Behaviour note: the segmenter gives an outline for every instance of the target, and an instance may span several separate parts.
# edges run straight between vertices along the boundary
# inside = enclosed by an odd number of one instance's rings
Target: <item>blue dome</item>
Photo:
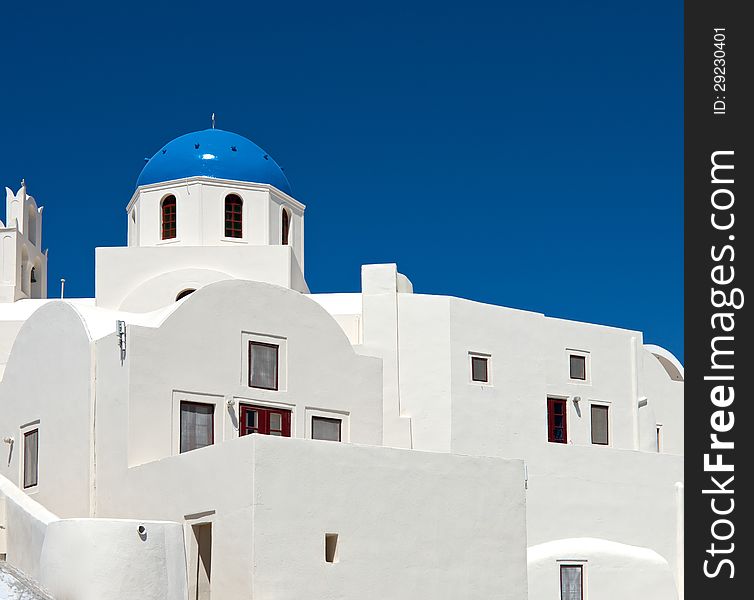
[[[270,184],[286,193],[291,194],[290,184],[278,164],[262,149],[246,138],[237,134],[218,129],[208,129],[183,135],[169,142],[148,161],[141,172],[137,181],[137,186],[197,176]]]

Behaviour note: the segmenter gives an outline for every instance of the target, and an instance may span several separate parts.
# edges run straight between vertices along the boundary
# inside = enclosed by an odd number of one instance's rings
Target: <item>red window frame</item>
[[[548,434],[548,441],[555,443],[567,443],[567,402],[565,399],[553,398],[547,397],[547,404]],[[557,425],[557,417],[562,417],[561,425]],[[563,430],[559,440],[558,430]]]
[[[289,245],[290,220],[290,216],[286,208],[282,208],[281,243],[283,245]]]
[[[283,409],[249,404],[239,404],[239,436],[248,435],[254,433],[258,433],[264,435],[277,435],[283,437],[291,437],[291,411],[287,409]],[[281,427],[276,429],[271,427],[271,421],[270,416],[274,414],[281,416]],[[257,412],[257,417],[256,426],[249,426],[247,415],[251,412]]]
[[[242,238],[243,220],[242,210],[243,208],[243,201],[237,194],[231,194],[225,197],[225,237],[232,238]]]
[[[259,389],[265,389],[275,391],[279,389],[280,349],[279,345],[251,340],[249,342],[248,365],[248,383],[249,387],[253,387]],[[270,387],[258,385],[254,385],[252,380],[253,374],[253,359],[254,347],[262,347],[275,348],[276,354],[276,359],[275,378],[274,385]]]
[[[165,198],[161,204],[161,239],[164,240],[176,238],[177,231],[176,224],[176,214],[177,216],[176,200],[175,196],[171,195]]]

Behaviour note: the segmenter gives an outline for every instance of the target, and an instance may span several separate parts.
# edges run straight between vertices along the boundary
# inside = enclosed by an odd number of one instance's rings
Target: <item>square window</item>
[[[577,380],[586,381],[587,377],[587,368],[586,364],[587,360],[585,355],[570,354],[570,379]]]
[[[471,378],[473,382],[481,382],[485,383],[489,382],[488,371],[488,363],[489,359],[486,357],[471,355]]]
[[[261,406],[242,404],[239,407],[239,419],[240,423],[239,432],[239,436],[248,435],[254,433],[284,437],[290,437],[291,433],[291,410]]]
[[[215,404],[181,401],[180,406],[180,453],[182,453],[214,444],[214,414]]]
[[[583,565],[560,565],[560,587],[561,591],[560,596],[560,600],[583,600]]]
[[[591,438],[593,444],[602,445],[608,445],[608,406],[600,405],[591,405]]]
[[[274,390],[278,390],[278,365],[279,345],[253,341],[249,341],[249,386],[263,389]]]
[[[312,439],[332,441],[341,441],[341,429],[342,419],[314,416],[312,418]]]
[[[547,398],[547,405],[548,433],[548,441],[556,443],[567,443],[567,403],[565,399],[551,398]]]
[[[35,429],[24,433],[23,460],[23,486],[25,489],[38,485],[38,446],[39,440],[38,429]]]

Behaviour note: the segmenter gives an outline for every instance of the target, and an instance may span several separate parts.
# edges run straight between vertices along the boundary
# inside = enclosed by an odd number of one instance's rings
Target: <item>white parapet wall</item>
[[[184,600],[187,596],[187,577],[182,525],[174,522],[107,519],[59,519],[19,489],[6,478],[0,476],[0,525],[5,535],[0,540],[8,563],[38,583],[57,600],[121,600],[125,598],[138,598],[142,600]]]
[[[548,600],[561,597],[561,568],[576,567],[581,571],[583,589],[588,591],[588,598],[609,598],[613,600],[626,600],[640,598],[644,600],[670,600],[678,598],[673,572],[665,559],[651,549],[624,544],[602,539],[588,538],[572,538],[552,541],[528,548],[529,600]]]
[[[40,562],[40,581],[56,600],[121,600],[128,598],[143,600],[183,600],[187,594],[187,578],[182,525],[173,522],[101,519],[66,519],[53,522],[48,527]]]

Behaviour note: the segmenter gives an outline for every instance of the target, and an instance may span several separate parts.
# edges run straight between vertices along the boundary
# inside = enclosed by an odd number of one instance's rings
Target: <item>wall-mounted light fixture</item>
[[[579,403],[581,399],[581,397],[579,396],[574,396],[573,398],[573,402],[575,403]]]
[[[116,320],[116,328],[118,339],[118,345],[120,352],[120,358],[122,365],[126,356],[126,322],[122,320]]]

